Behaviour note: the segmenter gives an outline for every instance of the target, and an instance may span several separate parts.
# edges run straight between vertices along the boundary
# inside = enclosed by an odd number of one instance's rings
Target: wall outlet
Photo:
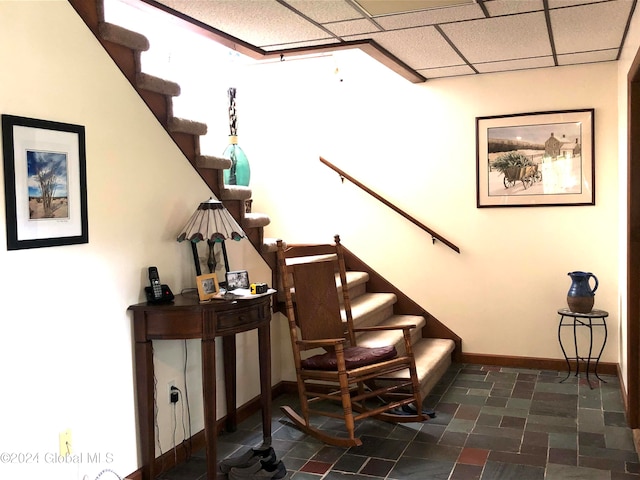
[[[59,433],[59,452],[61,456],[64,456],[72,454],[72,449],[71,430],[67,429],[64,431]]]
[[[167,401],[170,405],[174,403],[175,402],[171,402],[171,389],[176,386],[176,384],[175,380],[170,380],[167,385],[167,396],[166,394]]]

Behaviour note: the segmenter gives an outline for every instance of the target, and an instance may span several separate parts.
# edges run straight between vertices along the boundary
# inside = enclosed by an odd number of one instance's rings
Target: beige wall
[[[157,265],[162,280],[177,293],[194,285],[194,269],[189,248],[174,239],[199,202],[207,199],[212,193],[200,179],[84,25],[67,1],[5,1],[0,1],[0,113],[85,125],[86,139],[89,244],[7,252],[5,244],[4,195],[0,195],[0,290],[2,294],[0,352],[4,384],[7,392],[2,401],[0,452],[39,453],[39,462],[26,465],[0,463],[0,477],[23,480],[35,478],[68,479],[94,478],[104,468],[110,468],[123,477],[138,468],[131,318],[127,306],[142,301],[143,287],[148,284],[146,266]],[[183,342],[158,342],[154,345],[158,385],[159,424],[163,451],[170,449],[173,416],[165,399],[167,382],[172,379],[183,389]],[[245,366],[257,361],[257,335],[245,334],[239,340],[239,365],[248,381],[239,385],[238,400],[241,405],[258,394],[257,373]],[[199,341],[189,341],[189,390],[194,433],[202,429]],[[45,461],[45,453],[58,453],[58,433],[71,428],[74,453],[102,454],[102,463],[58,464]],[[244,240],[229,247],[232,264],[246,268],[255,279],[271,276],[255,251]],[[182,440],[181,423],[175,439]],[[216,377],[222,379],[221,365]]]
[[[339,232],[346,246],[387,277],[463,338],[464,351],[471,353],[559,358],[556,309],[564,305],[570,270],[591,270],[601,279],[595,306],[609,310],[610,338],[602,360],[620,362],[620,197],[619,164],[624,102],[618,94],[620,73],[615,63],[436,80],[413,86],[369,62],[347,54],[310,62],[289,62],[247,70],[254,80],[243,95],[242,143],[251,154],[255,211],[267,212],[273,220],[266,234],[289,242],[328,241]],[[173,239],[196,205],[210,193],[65,1],[0,1],[0,112],[86,126],[90,244],[8,252],[0,247],[3,334],[0,338],[3,379],[16,393],[3,399],[1,451],[56,453],[59,431],[72,428],[74,449],[79,452],[113,454],[113,464],[64,464],[0,465],[2,478],[83,478],[109,466],[122,476],[138,468],[130,317],[126,306],[141,301],[147,265],[158,265],[162,279],[177,292],[192,285],[192,267],[188,248]],[[478,210],[475,206],[475,116],[579,108],[596,109],[596,206]],[[167,380],[181,381],[183,349],[181,342],[155,342],[162,451],[171,446],[171,415],[164,400]],[[458,245],[460,256],[431,239],[319,164],[321,154]],[[257,341],[250,333],[239,340],[239,368],[247,382],[240,382],[239,404],[257,395],[257,378],[250,377]],[[288,341],[279,316],[274,324],[274,382],[292,377]],[[243,242],[230,248],[233,265],[244,265],[253,277],[269,275],[256,253]],[[198,342],[189,342],[189,392],[200,391]],[[193,431],[201,429],[201,402],[192,395]],[[33,289],[34,280],[45,278],[48,288]],[[100,297],[92,278],[101,279]],[[0,237],[5,237],[5,222],[0,220]]]
[[[246,148],[261,149],[260,186],[256,188],[254,205],[274,216],[267,233],[291,242],[330,241],[334,233],[341,233],[343,243],[462,337],[465,353],[550,358],[563,358],[557,339],[558,308],[565,306],[570,280],[566,273],[576,270],[592,271],[600,280],[595,306],[609,311],[609,331],[618,332],[618,142],[617,63],[609,63],[434,80],[415,86],[373,68],[363,76],[353,67],[355,60],[337,59],[344,81],[333,78],[334,60],[326,59],[323,66],[310,67],[302,74],[280,65],[265,66],[260,73],[261,82],[252,99],[258,107],[243,124]],[[587,108],[595,108],[596,206],[476,209],[476,173],[475,118],[479,116]],[[433,246],[429,236],[354,187],[317,161],[320,154],[460,247],[459,255],[438,242]],[[619,361],[617,334],[610,337],[602,358],[606,363]],[[280,182],[287,188],[272,188]]]

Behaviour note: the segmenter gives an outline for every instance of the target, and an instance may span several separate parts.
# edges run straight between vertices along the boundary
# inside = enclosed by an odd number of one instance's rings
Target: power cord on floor
[[[102,475],[106,473],[111,473],[117,477],[119,479],[117,480],[122,480],[122,479],[117,473],[110,469],[104,469],[96,476],[95,480],[99,480]],[[89,480],[89,479],[88,475],[84,475],[83,478],[83,480]]]

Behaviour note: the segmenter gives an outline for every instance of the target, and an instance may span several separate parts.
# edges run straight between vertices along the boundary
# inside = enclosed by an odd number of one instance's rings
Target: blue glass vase
[[[232,163],[231,168],[223,171],[223,179],[225,185],[230,185],[249,186],[250,178],[250,166],[247,156],[237,142],[237,136],[231,134],[229,144],[223,154],[224,157],[230,159]]]

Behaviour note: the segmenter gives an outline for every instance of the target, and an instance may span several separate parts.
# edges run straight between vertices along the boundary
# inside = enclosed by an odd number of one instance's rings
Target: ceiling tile
[[[355,20],[331,23],[324,24],[323,26],[336,35],[342,37],[371,33],[379,31],[379,30],[371,21],[364,19]]]
[[[301,17],[275,0],[200,0],[196,1],[188,0],[162,0],[163,4],[180,11],[232,36],[239,38],[255,46],[261,47],[269,45],[281,44],[320,39],[330,37],[327,33]]]
[[[558,65],[565,65],[600,62],[611,61],[617,61],[618,49],[610,49],[608,50],[604,50],[589,52],[574,53],[570,54],[558,55]]]
[[[554,66],[554,61],[552,56],[547,56],[545,57],[529,58],[512,60],[500,62],[493,62],[474,64],[479,73],[486,73],[513,70],[520,70],[537,68],[552,67]]]
[[[489,13],[492,17],[497,16],[508,15],[538,11],[542,11],[544,8],[543,0],[520,0],[516,1],[510,0],[494,0],[492,1],[488,1],[484,3]]]
[[[375,17],[375,21],[384,28],[388,30],[430,25],[467,20],[485,18],[482,9],[476,4],[471,5],[465,5],[460,7],[436,9],[418,12]]]
[[[457,47],[467,60],[472,63],[538,57],[551,55],[551,51],[544,12],[501,17],[444,25],[441,28],[448,37]]]
[[[377,33],[366,36],[347,37],[351,40],[371,38],[404,62],[411,65],[416,69],[443,67],[463,64],[462,59],[433,27],[421,27],[411,29]],[[416,49],[410,46],[415,43],[429,47]]]
[[[457,66],[445,67],[439,68],[422,69],[418,71],[428,79],[466,75],[470,75],[476,73],[467,65],[459,65]]]
[[[285,0],[288,4],[316,22],[324,24],[324,23],[333,22],[363,18],[364,15],[344,0],[325,0],[321,1],[315,0]]]
[[[622,36],[632,4],[630,1],[617,1],[554,10],[550,11],[551,23],[556,49],[558,54],[615,48],[619,47],[622,40]],[[577,24],[581,25],[579,29],[573,27]]]

